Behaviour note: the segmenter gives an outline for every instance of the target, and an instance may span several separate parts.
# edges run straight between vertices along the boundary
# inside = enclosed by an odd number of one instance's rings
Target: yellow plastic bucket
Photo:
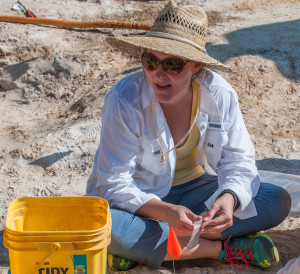
[[[96,197],[33,197],[19,199],[14,201],[9,205],[3,238],[4,244],[9,250],[10,264],[11,274],[31,274],[35,273],[42,274],[95,274],[106,273],[106,267],[107,247],[110,242],[111,224],[111,218],[108,203],[103,199]]]

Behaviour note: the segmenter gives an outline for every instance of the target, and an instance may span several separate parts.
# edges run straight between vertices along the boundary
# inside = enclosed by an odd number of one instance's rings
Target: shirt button
[[[203,124],[200,129],[203,130],[205,129],[205,126]]]

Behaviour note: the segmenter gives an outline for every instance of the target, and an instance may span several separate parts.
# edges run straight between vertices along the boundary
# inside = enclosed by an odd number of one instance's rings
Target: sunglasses
[[[177,58],[168,58],[161,61],[160,61],[153,55],[149,53],[143,53],[141,57],[141,61],[143,66],[146,70],[153,71],[157,70],[160,64],[165,72],[170,73],[168,74],[174,75],[179,73],[183,70],[185,65],[191,61],[186,61],[186,62],[181,59]]]

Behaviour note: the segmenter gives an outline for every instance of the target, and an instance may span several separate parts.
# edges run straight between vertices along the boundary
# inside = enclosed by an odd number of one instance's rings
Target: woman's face
[[[202,67],[202,63],[192,62],[187,62],[182,71],[177,74],[170,74],[163,70],[161,63],[157,69],[152,71],[145,69],[144,70],[155,93],[157,99],[160,104],[175,104],[181,102],[184,97],[186,96],[190,89],[190,85],[192,74],[198,72]],[[160,61],[170,58],[180,58],[175,56],[152,50],[148,50],[147,52],[153,55]],[[187,60],[181,59],[186,62]]]

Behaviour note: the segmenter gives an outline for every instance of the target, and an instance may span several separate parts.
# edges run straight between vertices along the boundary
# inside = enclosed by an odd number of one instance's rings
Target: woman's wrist
[[[147,202],[138,209],[135,213],[136,215],[154,219],[162,221],[167,222],[168,216],[168,212],[170,208],[170,204],[157,199],[153,199]]]
[[[231,194],[234,200],[233,211],[237,210],[240,205],[240,202],[235,192],[230,189],[226,189],[224,190],[218,195],[217,199],[223,196],[223,195],[229,193],[227,194]]]

